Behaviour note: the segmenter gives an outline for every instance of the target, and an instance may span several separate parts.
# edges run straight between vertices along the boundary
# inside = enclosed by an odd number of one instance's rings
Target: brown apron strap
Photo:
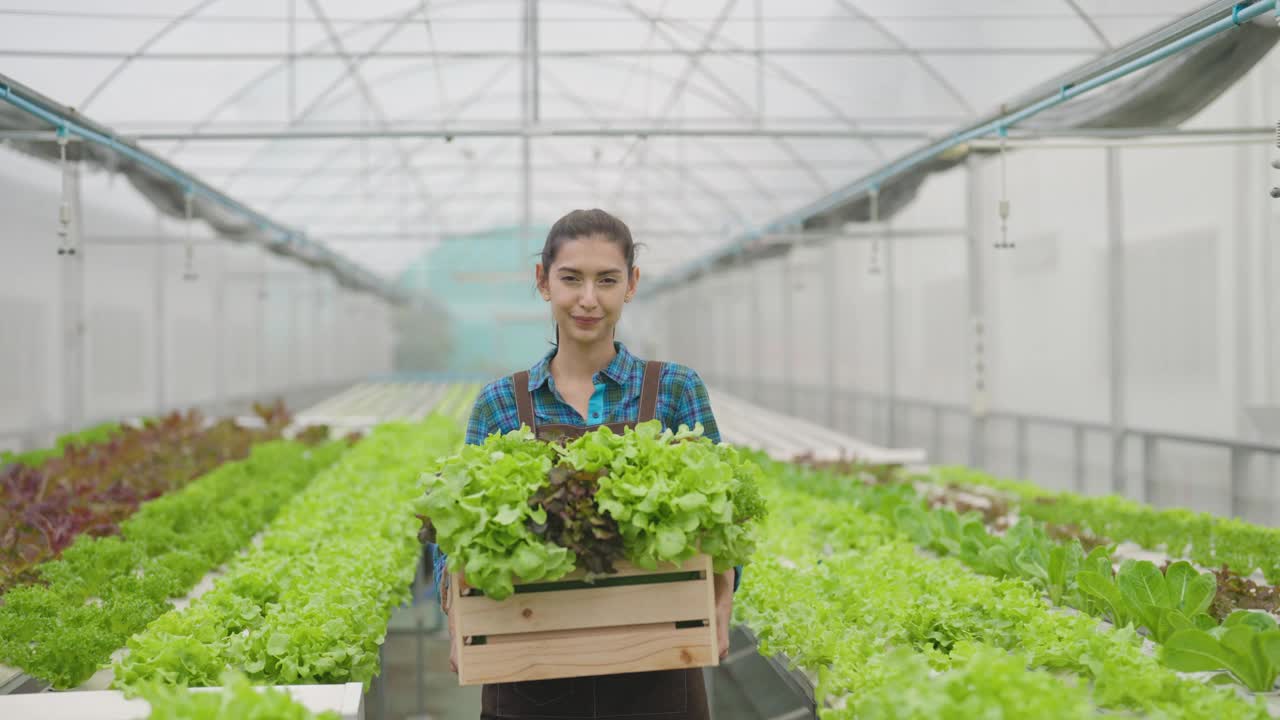
[[[647,361],[644,368],[640,404],[637,423],[647,422],[655,419],[661,372],[665,363],[659,361]]]
[[[519,371],[512,376],[513,390],[516,402],[519,422],[527,427],[536,434],[537,429],[532,400],[528,387],[529,381],[529,371]]]

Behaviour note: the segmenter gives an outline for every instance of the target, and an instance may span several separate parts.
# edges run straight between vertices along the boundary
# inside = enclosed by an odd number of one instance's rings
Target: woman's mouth
[[[585,317],[573,316],[572,319],[578,327],[586,329],[595,327],[603,318],[597,317]]]

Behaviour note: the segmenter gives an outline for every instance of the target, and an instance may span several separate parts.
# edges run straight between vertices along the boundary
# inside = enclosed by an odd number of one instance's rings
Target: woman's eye
[[[605,285],[611,285],[616,284],[616,280],[613,278],[603,278],[600,282]]]
[[[578,280],[578,278],[573,276],[562,276],[561,281],[567,283],[576,283]]]

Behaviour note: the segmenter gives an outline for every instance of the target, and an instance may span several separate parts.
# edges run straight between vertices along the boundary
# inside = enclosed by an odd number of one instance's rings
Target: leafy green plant
[[[1021,656],[978,643],[964,641],[952,649],[950,667],[941,671],[932,670],[926,655],[899,648],[872,659],[864,673],[872,688],[841,708],[822,711],[823,720],[967,720],[985,717],[1023,717],[1050,720],[1092,719],[1098,716],[1087,687],[1065,682],[1048,672],[1029,671]]]
[[[186,687],[166,685],[158,682],[147,683],[138,687],[136,694],[146,700],[152,709],[147,720],[243,720],[247,718],[266,720],[340,720],[340,714],[330,711],[314,714],[283,690],[271,688],[255,688],[242,673],[228,672],[222,676],[223,691],[193,691]]]
[[[742,459],[732,447],[717,445],[702,436],[702,427],[665,432],[656,420],[616,435],[605,426],[572,442],[562,450],[562,461],[575,469],[591,472],[604,469],[596,496],[597,506],[619,524],[627,559],[641,568],[655,569],[660,562],[680,563],[701,552],[712,556],[716,573],[746,562],[754,550],[753,522],[765,514],[765,506],[757,487],[758,466]]]
[[[1116,496],[1087,497],[1067,492],[1050,491],[1031,483],[1002,479],[965,467],[941,467],[917,476],[913,480],[985,487],[1000,491],[1015,502],[1020,515],[1062,525],[1075,525],[1097,535],[1135,543],[1150,550],[1164,551],[1174,557],[1187,557],[1203,567],[1216,567],[1226,564],[1232,571],[1246,576],[1260,569],[1270,584],[1280,584],[1280,554],[1274,551],[1280,544],[1280,529],[1255,525],[1247,522],[1179,508],[1159,510],[1132,500]]]
[[[1161,649],[1161,658],[1169,667],[1186,672],[1224,671],[1254,692],[1267,692],[1273,689],[1280,674],[1280,630],[1275,619],[1268,614],[1239,610],[1230,615],[1221,626],[1207,630],[1195,628],[1184,628],[1174,631]]]
[[[1004,578],[976,574],[955,558],[923,555],[894,524],[894,515],[870,508],[910,504],[893,485],[874,489],[765,461],[762,484],[771,512],[759,528],[761,548],[735,601],[736,616],[756,633],[762,653],[784,652],[792,661],[816,674],[823,718],[944,716],[935,682],[947,688],[952,702],[966,708],[969,717],[1003,717],[1038,714],[1015,710],[1018,702],[1034,709],[1036,687],[1048,698],[1062,698],[1064,708],[1081,708],[1071,686],[1082,687],[1098,709],[1164,718],[1268,718],[1265,706],[1175,673],[1143,650],[1142,641],[1133,628],[1105,629],[1089,616],[1056,612],[1043,601],[1040,589],[1021,575]],[[1081,571],[1111,566],[1104,548],[1082,558]],[[1010,693],[982,684],[981,663],[1001,663],[991,672]],[[882,504],[867,492],[896,492],[895,501]],[[1064,577],[1065,570],[1047,568],[1056,561],[1046,559],[1046,576]],[[916,701],[930,710],[909,713]],[[974,694],[974,704],[965,706],[964,693]]]
[[[142,503],[183,487],[222,464],[247,457],[254,444],[278,438],[289,419],[282,404],[256,408],[264,426],[251,430],[228,419],[207,427],[200,413],[174,413],[162,418],[146,421],[142,427],[118,427],[107,435],[103,429],[90,429],[85,436],[99,441],[85,443],[69,440],[35,467],[19,463],[0,464],[0,570],[0,592],[36,580],[39,563],[56,558],[81,535],[100,537],[117,533],[120,522],[134,513]]]
[[[930,509],[921,504],[902,503],[895,506],[892,518],[897,527],[917,544],[941,554],[954,556],[981,573],[998,577],[1022,577],[1047,593],[1054,604],[1077,601],[1076,574],[1087,561],[1079,540],[1061,544],[1050,538],[1041,526],[1031,520],[1021,520],[1002,535],[992,534],[986,529],[980,516],[972,512],[961,515],[946,507]]]
[[[516,578],[527,582],[558,579],[580,565],[591,571],[604,567],[618,544],[629,562],[652,571],[664,562],[679,563],[701,552],[712,556],[717,573],[746,562],[754,548],[752,524],[766,513],[756,482],[760,468],[729,446],[717,445],[701,436],[701,428],[664,431],[655,420],[617,435],[605,426],[561,446],[536,441],[526,429],[489,437],[482,445],[468,446],[443,461],[437,475],[428,478],[428,492],[416,505],[416,512],[430,523],[426,538],[433,537],[447,556],[450,570],[465,568],[467,584],[498,600],[512,595]],[[573,492],[576,499],[566,504],[561,492]],[[577,552],[587,551],[590,556],[580,559]]]
[[[213,588],[182,611],[166,613],[128,641],[129,654],[115,665],[115,684],[121,688],[148,681],[195,685],[216,685],[226,667],[241,670],[254,681],[275,684],[369,682],[378,671],[378,654],[392,609],[409,599],[411,580],[421,556],[413,501],[423,493],[421,472],[458,447],[462,434],[455,420],[434,415],[422,423],[383,423],[299,493],[263,531],[260,542],[235,558]]]
[[[1199,627],[1214,627],[1218,624],[1204,612],[1212,604],[1217,584],[1212,573],[1199,573],[1186,561],[1171,564],[1164,574],[1152,562],[1125,560],[1112,578],[1110,566],[1094,567],[1080,572],[1077,576],[1081,589],[1096,600],[1117,625],[1133,624],[1146,627],[1154,640],[1162,643],[1178,630]]]
[[[38,469],[50,459],[61,457],[68,448],[78,446],[86,446],[106,441],[121,431],[121,425],[116,422],[106,422],[58,438],[53,447],[14,453],[7,451],[0,451],[0,466],[15,463]]]
[[[528,504],[544,512],[545,522],[537,522],[532,517],[527,521],[529,528],[538,538],[568,550],[575,556],[577,565],[586,569],[589,575],[599,575],[616,572],[613,563],[624,556],[622,540],[616,521],[596,509],[595,497],[599,480],[604,471],[591,472],[574,470],[561,464],[551,470],[548,484],[537,491]]]
[[[442,462],[437,472],[426,476],[427,492],[415,501],[415,512],[429,521],[437,543],[447,553],[450,571],[465,568],[467,583],[498,600],[513,594],[515,578],[534,581],[559,578],[573,570],[576,561],[571,551],[536,536],[531,527],[548,522],[547,512],[529,501],[547,483],[555,455],[550,445],[536,441],[526,429],[501,435],[495,434],[480,445],[466,445]]]
[[[340,442],[312,450],[287,440],[257,445],[246,460],[226,464],[177,492],[149,502],[121,525],[119,536],[97,538],[82,534],[60,559],[39,566],[40,583],[18,587],[6,594],[0,609],[0,660],[51,682],[57,688],[74,687],[89,677],[133,634],[171,608],[170,599],[186,594],[207,572],[230,558],[302,487],[346,450]]]

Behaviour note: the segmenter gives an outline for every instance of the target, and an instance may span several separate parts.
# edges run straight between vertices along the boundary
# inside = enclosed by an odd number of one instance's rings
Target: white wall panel
[[[163,378],[166,408],[210,403],[215,398],[218,338],[223,343],[223,390],[229,397],[268,396],[323,383],[358,379],[391,371],[393,334],[388,307],[369,296],[335,289],[333,279],[251,247],[218,242],[195,246],[196,281],[183,279],[185,224],[160,218],[127,184],[90,172],[82,177],[84,318],[83,420],[87,422],[157,412]],[[5,275],[0,287],[0,442],[6,448],[46,442],[64,423],[63,259],[55,253],[60,177],[57,167],[0,148],[0,269]],[[220,286],[223,299],[220,324],[215,309]],[[265,298],[259,297],[263,271],[268,273]],[[193,236],[202,241],[206,233],[197,227]],[[158,289],[164,305],[157,313]]]

